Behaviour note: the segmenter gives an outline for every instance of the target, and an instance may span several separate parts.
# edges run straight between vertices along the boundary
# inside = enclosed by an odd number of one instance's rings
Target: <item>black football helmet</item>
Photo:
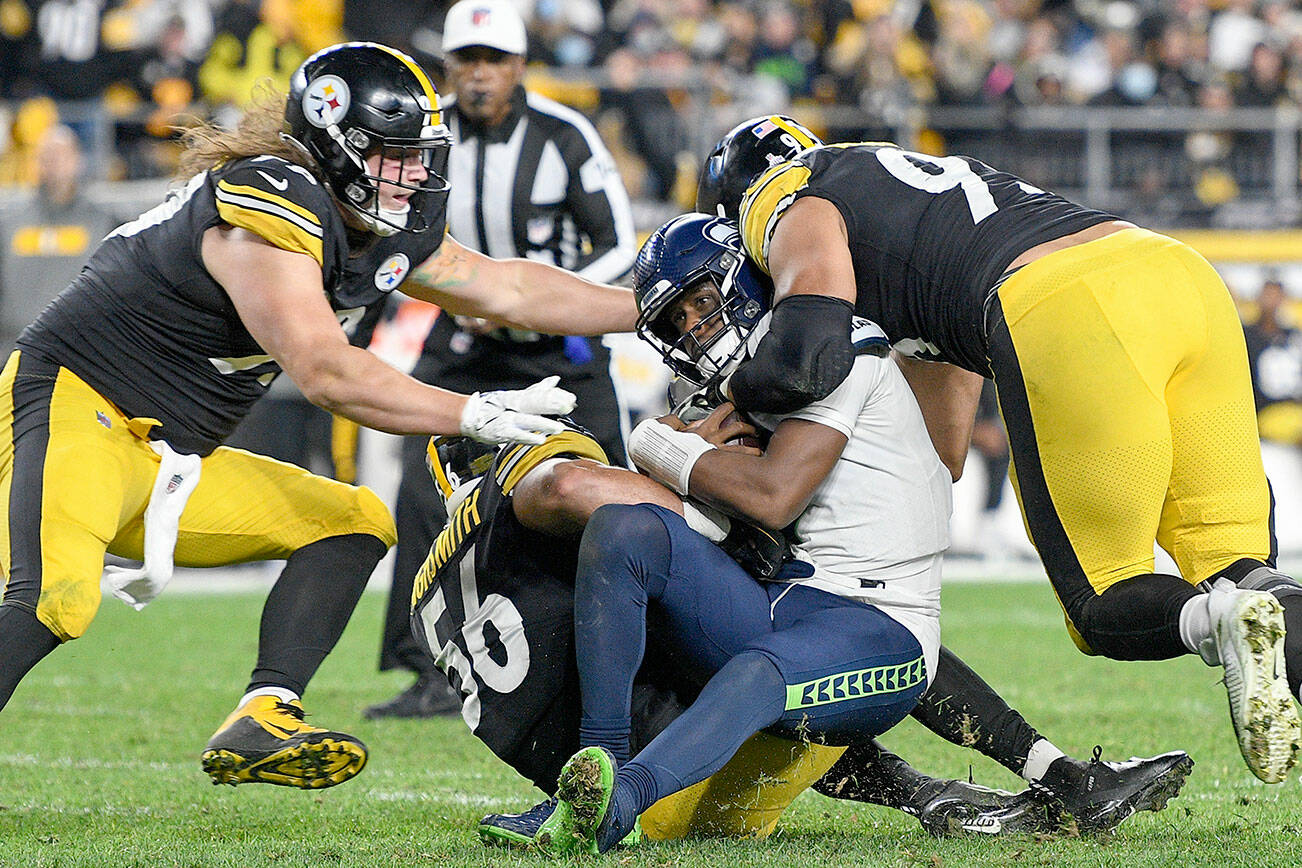
[[[322,170],[335,197],[377,235],[391,235],[399,231],[420,232],[430,229],[443,211],[449,185],[445,175],[451,136],[442,119],[437,92],[424,71],[408,55],[376,43],[353,42],[327,47],[308,58],[293,75],[285,113],[288,130],[285,138],[305,151]],[[411,193],[402,210],[381,209],[378,185],[385,179],[369,171],[366,159],[378,153],[401,164],[414,152],[418,153],[429,176],[418,186],[391,180],[384,181]]]
[[[735,221],[694,212],[677,217],[657,229],[641,247],[633,267],[634,293],[639,312],[635,331],[661,354],[668,366],[681,378],[700,388],[715,384],[730,374],[744,356],[746,340],[770,306],[772,282],[746,258]],[[681,335],[670,319],[671,308],[704,280],[708,280],[719,293],[719,305],[688,332]]]
[[[501,444],[484,443],[465,436],[440,436],[431,438],[427,448],[426,463],[436,484],[437,492],[450,514],[456,504],[448,505],[458,488],[483,476],[489,471]]]
[[[808,129],[790,117],[779,115],[765,115],[746,120],[727,133],[716,145],[706,160],[698,186],[696,211],[738,221],[741,201],[750,184],[768,168],[791,159],[807,148],[823,145],[822,141]]]

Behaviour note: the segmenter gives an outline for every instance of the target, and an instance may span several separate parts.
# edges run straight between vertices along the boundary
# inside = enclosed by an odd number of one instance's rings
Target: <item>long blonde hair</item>
[[[281,137],[286,128],[284,116],[286,98],[268,80],[259,84],[253,95],[253,100],[233,131],[209,122],[202,122],[183,131],[181,137],[185,148],[179,159],[177,179],[185,180],[201,172],[239,158],[264,155],[276,156],[306,168],[324,181],[317,165],[306,153]]]

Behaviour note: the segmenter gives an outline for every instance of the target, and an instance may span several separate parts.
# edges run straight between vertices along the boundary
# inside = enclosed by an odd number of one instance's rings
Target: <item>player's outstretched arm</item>
[[[202,244],[203,261],[210,274],[223,286],[253,339],[277,362],[311,402],[368,427],[399,434],[466,434],[492,440],[523,439],[509,426],[500,426],[499,436],[482,437],[482,431],[467,430],[467,420],[480,428],[486,416],[498,421],[513,411],[501,406],[483,408],[484,398],[467,414],[468,396],[419,383],[366,351],[350,345],[326,299],[319,266],[310,256],[281,249],[245,229],[216,227],[205,232]],[[560,428],[554,421],[526,415],[519,420],[526,424]]]
[[[402,289],[414,297],[435,303],[454,314],[482,317],[496,323],[553,334],[594,335],[633,330],[638,315],[631,290],[589,281],[560,268],[524,259],[494,259],[464,247],[449,236],[445,237],[438,251],[415,270]]]

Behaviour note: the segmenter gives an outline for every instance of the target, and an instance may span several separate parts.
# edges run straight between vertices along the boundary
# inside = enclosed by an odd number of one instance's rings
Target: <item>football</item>
[[[736,445],[755,448],[761,448],[761,441],[757,436],[751,435],[745,435],[727,440],[725,444],[731,446]],[[752,424],[740,413],[734,410],[724,419],[723,427],[738,423],[743,423]]]

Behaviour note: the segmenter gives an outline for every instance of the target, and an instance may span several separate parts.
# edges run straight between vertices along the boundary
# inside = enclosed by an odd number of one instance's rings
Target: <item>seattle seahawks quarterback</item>
[[[1193,653],[1223,668],[1233,726],[1248,769],[1266,782],[1281,782],[1302,747],[1302,725],[1292,699],[1302,691],[1302,585],[1276,570],[1271,495],[1262,464],[1242,331],[1231,296],[1213,268],[1192,250],[1176,241],[1063,199],[967,156],[926,156],[881,142],[793,147],[773,118],[755,118],[730,132],[711,155],[699,195],[702,205],[737,217],[748,259],[772,278],[775,289],[770,331],[732,376],[726,389],[741,410],[788,413],[831,394],[854,368],[848,325],[855,314],[877,321],[898,353],[942,457],[956,477],[962,469],[983,377],[994,378],[1013,456],[1013,479],[1028,529],[1066,615],[1068,631],[1082,652],[1120,659],[1162,659]],[[1181,575],[1154,573],[1154,541],[1173,556]]]
[[[139,608],[157,594],[176,565],[206,566],[265,559],[288,560],[263,612],[258,659],[246,694],[203,751],[202,764],[216,783],[263,782],[309,788],[332,786],[360,772],[368,754],[358,738],[305,724],[299,695],[340,634],[375,564],[394,540],[393,520],[375,494],[219,444],[283,369],[315,403],[360,423],[395,433],[463,433],[482,440],[539,442],[560,424],[539,414],[567,412],[573,397],[545,382],[514,393],[457,395],[413,381],[347,341],[350,327],[415,270],[412,294],[461,312],[552,332],[612,330],[630,322],[631,293],[593,284],[541,264],[491,260],[462,248],[444,235],[445,182],[440,173],[449,145],[435,90],[423,70],[404,54],[376,44],[348,42],[316,53],[296,71],[287,101],[263,100],[233,133],[205,126],[190,132],[182,166],[190,180],[164,203],[110,233],[72,284],[23,332],[0,377],[4,422],[0,429],[0,482],[8,528],[0,558],[5,578],[0,613],[0,705],[7,701],[21,678],[60,643],[82,635],[98,609],[104,552],[145,561],[142,567],[109,576],[117,594]],[[412,251],[383,248],[392,238],[419,239]]]
[[[717,445],[733,407],[725,403],[691,426],[672,416],[643,422],[630,438],[630,452],[640,469],[676,491],[772,530],[791,527],[795,555],[767,582],[755,582],[674,514],[654,505],[604,506],[594,512],[584,531],[575,586],[575,636],[583,706],[581,740],[585,745],[560,772],[557,806],[534,840],[553,853],[588,848],[603,852],[624,836],[648,806],[715,773],[757,729],[826,744],[851,745],[850,761],[911,709],[935,678],[940,658],[938,615],[941,554],[948,544],[950,476],[935,453],[916,403],[876,325],[860,320],[853,323],[854,371],[834,394],[796,413],[756,418],[768,438],[763,451]],[[651,236],[634,264],[640,333],[656,345],[674,370],[709,391],[729,374],[767,326],[765,278],[743,256],[735,223],[699,214],[677,218]],[[1126,764],[1076,763],[1036,736],[1023,759],[1024,773],[1078,789],[1074,802],[1085,829],[1109,827],[1137,809],[1159,809],[1177,791],[1192,763],[1183,752]],[[647,617],[654,612],[670,631],[690,667],[708,680],[694,704],[629,761],[629,685],[641,659]],[[1034,732],[955,659],[945,702],[1016,716],[1026,734]],[[977,728],[985,737],[999,724],[978,714]],[[835,772],[820,791],[841,794]],[[992,697],[969,700],[973,681]]]

